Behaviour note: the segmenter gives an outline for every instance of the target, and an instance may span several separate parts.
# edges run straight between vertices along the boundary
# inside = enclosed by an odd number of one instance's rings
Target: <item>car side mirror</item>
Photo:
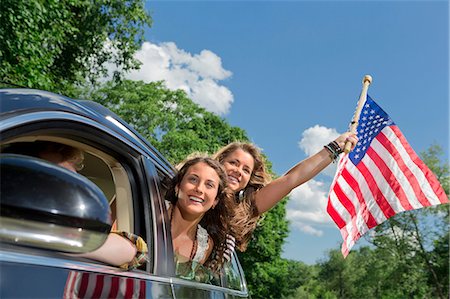
[[[41,159],[21,155],[9,154],[0,154],[0,174],[1,178],[0,187],[0,240],[5,242],[72,253],[83,253],[95,250],[104,243],[111,229],[111,216],[108,201],[100,189],[92,182],[83,176]]]

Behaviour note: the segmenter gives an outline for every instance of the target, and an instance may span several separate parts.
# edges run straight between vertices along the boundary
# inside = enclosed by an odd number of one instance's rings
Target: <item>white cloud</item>
[[[144,42],[140,50],[134,55],[142,64],[139,70],[133,70],[126,75],[126,78],[133,80],[140,80],[148,82],[164,80],[168,89],[181,89],[185,91],[192,100],[209,111],[221,115],[228,113],[234,100],[232,92],[226,87],[219,84],[219,81],[230,78],[233,73],[223,68],[221,58],[210,50],[203,50],[198,54],[192,54],[178,48],[176,44],[171,42],[156,44],[148,42]]]
[[[316,153],[323,148],[324,145],[337,138],[340,134],[333,128],[328,128],[320,125],[316,125],[307,129],[302,133],[302,137],[298,144],[300,148],[304,151],[307,156],[310,156]],[[336,171],[336,164],[331,164],[320,173],[333,177]]]
[[[287,206],[287,217],[293,228],[317,236],[322,236],[323,232],[319,227],[333,225],[334,223],[326,211],[327,202],[327,198],[332,178],[335,174],[336,168],[336,164],[332,164],[325,169],[321,173],[329,177],[327,182],[312,179],[300,186],[294,189],[290,194],[290,200]],[[334,129],[316,125],[307,129],[302,133],[302,137],[298,144],[300,148],[304,151],[307,156],[313,155],[322,149],[324,145],[341,135]]]
[[[290,199],[287,206],[287,219],[290,221],[294,228],[298,229],[306,233],[312,234],[317,236],[321,236],[323,232],[317,227],[325,225],[329,225],[332,223],[331,219],[326,212],[327,197],[329,185],[319,181],[314,180],[310,180],[292,191],[290,195]]]

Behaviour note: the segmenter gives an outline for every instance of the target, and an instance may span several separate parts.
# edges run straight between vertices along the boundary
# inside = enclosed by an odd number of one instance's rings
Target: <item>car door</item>
[[[173,262],[163,253],[168,251],[167,242],[160,242],[162,231],[154,220],[161,216],[151,207],[151,203],[155,198],[152,190],[153,186],[145,184],[141,178],[145,176],[142,164],[142,155],[144,151],[140,148],[139,144],[94,120],[83,116],[61,111],[33,111],[32,109],[3,119],[0,126],[2,138],[1,143],[2,150],[15,143],[25,143],[31,147],[35,141],[51,141],[70,145],[82,149],[85,153],[85,167],[79,174],[94,182],[104,193],[111,205],[118,230],[122,230],[142,236],[149,246],[150,263],[138,269],[127,271],[73,255],[69,256],[60,252],[41,248],[38,243],[31,247],[19,243],[13,244],[2,241],[0,255],[1,279],[0,298],[173,298],[171,280],[167,270],[173,268]]]

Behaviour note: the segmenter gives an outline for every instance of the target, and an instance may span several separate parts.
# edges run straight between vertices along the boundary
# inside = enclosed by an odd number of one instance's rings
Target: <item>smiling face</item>
[[[254,167],[254,160],[253,156],[249,153],[239,148],[238,148],[223,159],[223,162],[222,162],[228,177],[228,184],[229,188],[236,192],[242,190],[246,187],[250,180]]]
[[[181,181],[177,186],[178,200],[178,206],[188,212],[195,214],[203,214],[216,205],[218,201],[217,196],[219,188],[220,180],[219,176],[215,170],[207,164],[203,162],[198,162],[188,168]]]

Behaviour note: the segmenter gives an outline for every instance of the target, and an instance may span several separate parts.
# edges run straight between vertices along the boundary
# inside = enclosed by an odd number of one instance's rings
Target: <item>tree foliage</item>
[[[170,90],[166,88],[163,82],[152,82],[147,84],[141,81],[124,80],[118,83],[108,82],[103,87],[83,96],[96,101],[107,107],[121,117],[145,137],[172,163],[178,163],[194,152],[212,153],[222,146],[230,142],[238,140],[248,140],[245,131],[237,127],[233,127],[217,115],[209,112],[192,102],[182,90]]]
[[[290,264],[285,260],[281,258],[282,248],[284,241],[288,234],[288,223],[285,218],[286,210],[285,211],[286,200],[283,200],[268,212],[264,214],[263,218],[254,233],[247,249],[244,253],[239,253],[238,255],[246,276],[252,298],[280,298],[284,293],[289,292],[289,286],[281,287],[280,282],[286,282],[291,274],[289,270]]]
[[[74,84],[84,83],[88,77],[92,82],[106,72],[105,62],[109,61],[124,70],[138,67],[138,63],[133,57],[133,53],[138,49],[143,39],[144,27],[151,24],[151,19],[145,10],[143,0],[86,0],[52,1],[26,0],[1,0],[0,5],[0,77],[4,81],[22,86],[69,94]]]

